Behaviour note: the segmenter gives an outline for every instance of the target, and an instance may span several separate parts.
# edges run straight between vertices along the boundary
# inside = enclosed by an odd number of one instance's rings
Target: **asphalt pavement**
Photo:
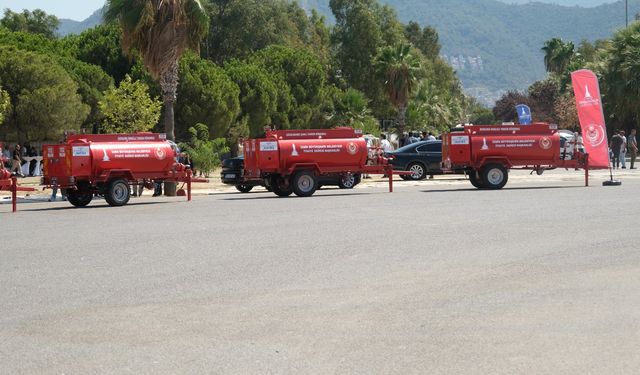
[[[190,203],[181,198],[141,198],[122,208],[111,208],[99,200],[80,210],[65,203],[21,203],[18,214],[9,214],[9,205],[0,205],[3,238],[0,247],[0,374],[507,374],[637,374],[640,364],[640,236],[638,225],[640,178],[626,178],[621,187],[601,187],[601,174],[585,189],[578,173],[561,172],[544,179],[520,173],[501,191],[479,191],[463,181],[427,181],[395,185],[396,192],[390,195],[383,184],[366,184],[351,191],[324,189],[311,198],[280,198],[265,192],[242,194],[228,190],[197,196]]]

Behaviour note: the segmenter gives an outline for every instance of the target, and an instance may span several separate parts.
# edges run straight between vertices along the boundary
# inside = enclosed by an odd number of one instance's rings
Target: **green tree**
[[[515,106],[521,104],[530,105],[529,98],[526,94],[513,90],[504,94],[495,104],[493,109],[493,113],[496,119],[503,122],[518,122],[518,115]]]
[[[78,130],[89,112],[89,107],[83,103],[76,84],[62,67],[48,56],[19,50],[14,47],[0,47],[0,80],[10,99],[10,107],[5,120],[8,126],[3,129],[16,139],[36,141],[57,139],[64,130]]]
[[[543,81],[537,81],[528,88],[528,96],[534,121],[554,122],[556,117],[554,107],[555,109],[556,100],[560,94],[558,89],[558,85],[551,78]]]
[[[164,107],[163,118],[165,131],[169,140],[174,140],[174,104],[177,98],[178,80],[178,66],[180,58],[187,49],[199,50],[200,42],[205,35],[208,27],[208,18],[199,0],[151,0],[147,1],[129,0],[107,0],[105,18],[107,22],[118,21],[121,27],[123,35],[122,42],[125,52],[130,53],[135,49],[141,56],[144,64],[152,76],[159,80]]]
[[[99,66],[118,84],[124,79],[125,75],[130,74],[134,63],[131,59],[126,57],[121,47],[122,30],[118,24],[111,23],[94,27],[85,31],[78,35],[69,35],[62,40],[62,44],[67,50],[72,52],[74,57],[86,63]]]
[[[250,58],[250,62],[259,66],[266,70],[273,78],[279,93],[277,113],[272,118],[272,122],[280,128],[308,128],[311,124],[313,117],[317,114],[322,103],[322,90],[325,84],[327,73],[324,67],[316,56],[304,48],[296,48],[274,45],[256,53]]]
[[[605,62],[603,78],[606,109],[612,121],[611,125],[622,128],[635,127],[640,127],[640,82],[638,78],[640,74],[640,22],[635,22],[628,27],[615,33],[608,49],[608,57]]]
[[[309,19],[306,13],[297,3],[279,0],[211,0],[206,8],[211,21],[208,34],[203,43],[203,56],[221,64],[233,59],[246,59],[254,52],[275,44],[299,47],[312,44],[318,47],[319,56],[328,52],[328,45],[317,44],[326,42],[324,24],[318,24],[319,17],[316,13],[314,21]]]
[[[113,88],[107,91],[99,102],[99,107],[104,117],[101,128],[104,133],[130,133],[148,131],[154,128],[160,117],[162,103],[158,100],[149,96],[147,85],[139,81],[132,81],[131,77],[127,75],[117,88]]]
[[[183,143],[179,146],[188,154],[196,169],[207,177],[213,170],[221,165],[221,157],[229,152],[229,149],[226,145],[224,138],[218,138],[210,141],[208,125],[197,123],[194,127],[190,127],[188,131],[190,135],[190,141],[187,143]]]
[[[224,137],[234,123],[240,112],[240,90],[237,84],[233,82],[223,69],[210,61],[201,59],[197,55],[189,53],[180,62],[180,83],[178,89],[178,93],[182,100],[177,103],[176,109],[177,129],[180,136],[188,136],[187,132],[189,124],[202,123],[207,125],[212,138]]]
[[[0,24],[11,31],[18,32],[25,32],[39,34],[51,39],[55,38],[55,34],[59,24],[59,20],[54,15],[49,15],[41,9],[36,9],[32,12],[26,9],[19,13],[14,12],[9,9],[5,9],[4,13],[4,17],[0,20]]]
[[[407,107],[421,68],[420,61],[418,57],[411,51],[411,46],[407,44],[399,44],[393,47],[384,47],[376,59],[376,65],[380,76],[384,81],[385,90],[389,101],[393,106],[397,108],[398,132],[404,133]]]
[[[380,130],[378,121],[372,115],[371,111],[368,106],[369,101],[363,93],[352,88],[343,91],[333,86],[326,87],[327,95],[331,97],[331,105],[324,115],[327,120],[326,127],[348,126],[362,130],[366,133],[379,135]]]
[[[103,92],[110,88],[113,84],[113,80],[99,67],[76,59],[76,48],[65,41],[61,41],[53,39],[49,39],[41,35],[22,32],[11,32],[0,29],[0,44],[9,45],[13,46],[21,50],[31,51],[41,55],[45,55],[62,66],[78,86],[78,92],[82,97],[83,103],[90,105],[90,113],[83,123],[83,127],[87,128],[95,127],[100,121],[100,116],[98,106],[98,102],[101,98]]]
[[[352,87],[366,93],[371,98],[375,98],[377,87],[371,85],[372,79],[375,75],[375,69],[373,63],[379,49],[383,44],[383,38],[378,15],[370,10],[378,3],[373,0],[330,0],[330,7],[336,20],[331,37],[336,53],[337,64],[341,74]]]
[[[4,121],[5,117],[9,110],[10,102],[10,98],[8,92],[4,91],[0,85],[0,125],[2,125]]]
[[[558,38],[554,38],[545,42],[544,46],[541,50],[545,53],[544,59],[545,67],[548,72],[555,74],[561,74],[565,72],[574,55],[575,49],[573,42],[565,42]]]
[[[440,52],[441,47],[439,43],[439,36],[435,28],[428,26],[421,28],[417,22],[411,21],[405,27],[405,36],[410,43],[424,54],[424,56],[430,59],[434,59],[438,57]]]
[[[241,109],[240,117],[246,117],[250,131],[250,136],[256,136],[262,132],[265,125],[272,125],[271,116],[277,111],[278,105],[278,90],[271,75],[264,69],[255,64],[245,63],[236,60],[225,66],[225,70],[232,81],[236,83],[240,90],[239,100]]]

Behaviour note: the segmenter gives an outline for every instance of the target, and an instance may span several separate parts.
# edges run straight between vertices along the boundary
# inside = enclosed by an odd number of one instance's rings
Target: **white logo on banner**
[[[583,138],[593,147],[597,147],[603,143],[605,139],[605,131],[602,125],[594,124],[590,124],[587,128],[586,132]]]

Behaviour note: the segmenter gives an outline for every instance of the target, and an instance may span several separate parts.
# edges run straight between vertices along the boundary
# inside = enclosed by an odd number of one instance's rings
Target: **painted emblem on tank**
[[[351,155],[355,155],[358,151],[358,146],[354,142],[350,142],[347,146],[347,152]]]
[[[551,148],[552,146],[552,141],[547,137],[542,137],[539,142],[540,146],[542,149],[547,150]]]
[[[155,153],[156,158],[159,160],[164,160],[166,156],[165,151],[161,148],[156,148]]]

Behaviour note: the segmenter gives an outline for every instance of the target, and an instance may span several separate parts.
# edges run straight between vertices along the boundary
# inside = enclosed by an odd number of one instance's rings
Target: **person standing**
[[[427,138],[427,140],[431,141],[435,141],[436,139],[436,137],[431,133],[433,132],[429,132]]]
[[[627,143],[627,139],[625,135],[625,131],[621,130],[620,132],[620,136],[622,140],[622,146],[621,144],[620,154],[619,158],[621,162],[621,167],[622,169],[626,169],[626,159]]]
[[[638,146],[636,136],[636,129],[632,129],[629,136],[628,137],[627,141],[627,145],[630,157],[630,169],[636,169],[634,166],[636,158],[637,158]]]
[[[615,132],[610,142],[610,147],[612,155],[612,160],[613,168],[616,169],[619,167],[620,163],[620,152],[623,142],[619,132]]]
[[[381,142],[380,140],[380,145],[384,153],[392,152],[394,150],[392,145],[391,144],[387,139],[386,135],[385,134],[381,134],[380,136]]]
[[[11,172],[14,172],[21,177],[25,177],[25,176],[22,172],[22,157],[21,146],[18,144],[16,144],[13,152]]]

